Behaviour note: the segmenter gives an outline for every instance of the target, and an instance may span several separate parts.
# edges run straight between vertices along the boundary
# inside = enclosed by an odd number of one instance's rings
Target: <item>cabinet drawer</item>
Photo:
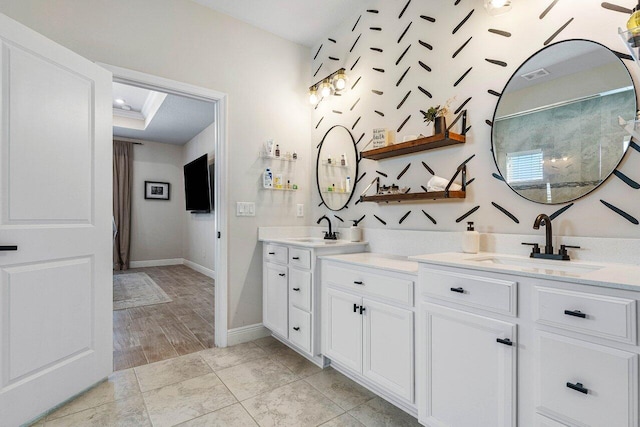
[[[353,290],[360,294],[370,296],[378,296],[390,301],[412,306],[413,304],[413,293],[414,281],[402,278],[384,275],[377,271],[364,271],[344,268],[328,263],[323,271],[323,279],[332,284]]]
[[[294,266],[305,269],[311,269],[311,252],[310,250],[294,248],[289,248],[289,265]]]
[[[309,312],[311,311],[311,288],[312,276],[310,272],[293,268],[289,268],[289,300],[292,305],[302,310]]]
[[[311,352],[311,318],[310,314],[294,307],[290,307],[289,318],[289,340],[307,352]]]
[[[538,366],[536,403],[538,411],[571,425],[632,427],[637,427],[638,405],[638,355],[627,352],[540,331],[537,336]]]
[[[420,271],[420,277],[423,284],[421,288],[421,296],[431,297],[453,302],[463,305],[486,310],[493,312],[515,316],[517,309],[517,282],[487,277],[426,269]]]
[[[270,244],[266,244],[264,248],[264,258],[266,261],[279,263],[286,264],[288,259],[288,252],[287,247],[283,246],[276,245]]]
[[[636,327],[636,304],[635,300],[571,291],[540,287],[536,287],[534,294],[534,317],[536,322],[577,332],[628,343],[635,344],[637,340]]]

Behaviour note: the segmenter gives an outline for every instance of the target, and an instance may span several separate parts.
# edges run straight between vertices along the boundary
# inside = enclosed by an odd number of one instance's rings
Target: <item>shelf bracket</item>
[[[457,122],[458,122],[461,117],[462,119],[462,130],[461,135],[465,135],[466,133],[467,114],[467,110],[465,109],[460,112],[456,117],[453,122],[449,125],[445,131],[445,135],[448,139],[449,135],[449,132]]]
[[[365,189],[361,194],[360,197],[360,201],[363,202],[366,195],[366,194],[375,182],[376,184],[376,194],[378,194],[379,190],[379,183],[380,177],[376,177]]]
[[[454,181],[460,173],[462,177],[462,190],[466,192],[466,163],[461,165],[457,168],[455,173],[445,188],[445,192],[447,197],[449,197],[449,190]]]

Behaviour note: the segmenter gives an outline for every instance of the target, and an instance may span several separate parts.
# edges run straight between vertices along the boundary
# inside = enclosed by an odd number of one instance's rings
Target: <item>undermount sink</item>
[[[285,239],[294,242],[304,243],[323,244],[334,244],[338,243],[338,240],[326,240],[322,238],[310,237],[303,237],[301,238],[289,238]]]
[[[579,264],[574,261],[548,261],[526,258],[517,258],[497,256],[494,255],[468,259],[467,260],[483,264],[490,264],[498,266],[503,266],[514,267],[524,271],[547,274],[556,275],[574,276],[578,277],[584,274],[599,270],[604,266]]]

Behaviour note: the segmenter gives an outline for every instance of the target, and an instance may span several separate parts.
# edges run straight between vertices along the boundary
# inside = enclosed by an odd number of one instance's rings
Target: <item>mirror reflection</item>
[[[618,123],[618,115],[626,120],[634,119],[636,110],[636,97],[633,82],[624,64],[611,50],[595,42],[583,40],[568,40],[544,48],[524,63],[511,78],[503,92],[494,115],[492,134],[493,152],[497,167],[508,185],[521,196],[535,202],[547,204],[565,203],[583,196],[598,187],[617,167],[629,145],[630,137]]]
[[[327,131],[322,140],[319,149],[316,167],[316,174],[318,190],[324,203],[330,210],[337,211],[343,209],[349,202],[354,192],[354,188],[358,170],[357,151],[354,137],[348,129],[337,124]]]

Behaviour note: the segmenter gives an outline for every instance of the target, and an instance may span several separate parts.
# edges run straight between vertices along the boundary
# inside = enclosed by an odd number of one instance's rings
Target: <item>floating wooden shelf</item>
[[[376,149],[368,150],[361,153],[362,157],[374,160],[378,160],[395,157],[438,148],[465,143],[466,136],[450,132],[445,132],[434,136],[421,138]]]
[[[392,202],[427,202],[432,200],[453,199],[462,199],[466,198],[466,191],[461,190],[459,191],[446,191],[430,192],[416,193],[394,194],[389,194],[366,196],[361,197],[361,202],[375,202],[379,203]]]

